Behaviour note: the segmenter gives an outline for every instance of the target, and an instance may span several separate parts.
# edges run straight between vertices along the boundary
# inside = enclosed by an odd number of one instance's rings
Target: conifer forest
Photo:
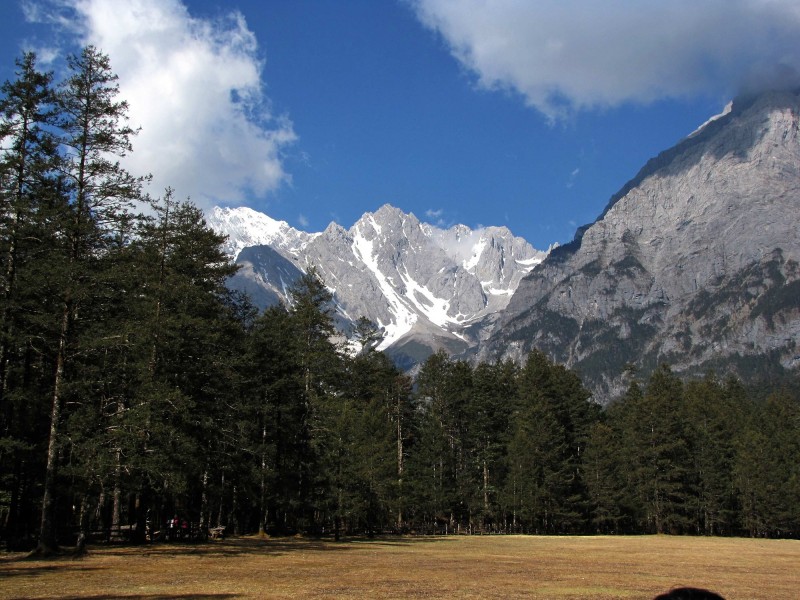
[[[362,319],[348,340],[336,334],[331,294],[312,269],[293,286],[290,305],[259,311],[224,285],[236,268],[220,248],[224,240],[207,226],[201,210],[167,190],[157,199],[142,194],[146,176],[128,173],[118,162],[136,142],[107,56],[91,45],[69,59],[67,76],[61,81],[38,69],[34,53],[17,60],[16,79],[3,84],[0,104],[0,536],[9,549],[36,549],[44,553],[89,539],[148,542],[174,535],[201,537],[222,526],[229,533],[340,535],[487,533],[573,534],[653,533],[798,537],[800,528],[800,394],[790,381],[768,388],[713,374],[686,381],[664,366],[645,378],[629,372],[627,393],[604,409],[593,401],[578,375],[535,350],[524,362],[469,363],[437,353],[426,360],[413,380],[375,348],[380,340],[376,326]]]

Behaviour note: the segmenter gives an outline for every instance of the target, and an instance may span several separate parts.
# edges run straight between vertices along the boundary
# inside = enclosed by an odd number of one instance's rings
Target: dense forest
[[[129,174],[119,164],[134,139],[107,55],[89,46],[68,61],[69,75],[56,85],[51,74],[38,71],[33,53],[17,61],[16,80],[4,83],[0,102],[0,535],[9,549],[36,548],[43,553],[96,536],[140,542],[168,537],[201,538],[218,526],[232,533],[371,535],[383,532],[436,533],[667,533],[768,536],[800,536],[800,397],[795,388],[752,391],[733,379],[682,380],[665,365],[642,382],[630,371],[628,392],[605,410],[593,402],[577,374],[534,351],[522,366],[509,362],[475,365],[436,353],[425,362],[413,382],[376,349],[380,332],[362,319],[348,339],[334,329],[332,295],[312,269],[292,287],[291,304],[259,312],[224,285],[235,269],[221,249],[223,239],[206,226],[201,210],[167,191],[157,200],[141,193],[145,178]]]

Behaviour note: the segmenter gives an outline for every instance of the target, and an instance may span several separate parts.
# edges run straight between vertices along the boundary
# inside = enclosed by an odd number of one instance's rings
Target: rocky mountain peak
[[[383,328],[385,335],[381,349],[387,349],[406,365],[425,358],[433,350],[444,347],[453,352],[461,352],[478,342],[471,330],[482,320],[492,316],[506,305],[518,283],[545,255],[505,228],[487,228],[474,231],[460,224],[446,231],[420,221],[416,217],[386,203],[375,211],[366,213],[348,230],[333,222],[320,234],[311,234],[294,230],[284,223],[251,214],[250,209],[213,210],[208,220],[217,230],[227,234],[243,268],[230,284],[248,292],[262,307],[282,300],[292,279],[313,265],[334,295],[343,325],[365,316]]]
[[[497,353],[520,356],[536,346],[585,373],[602,399],[618,393],[625,364],[632,363],[647,371],[664,360],[683,370],[702,369],[715,364],[739,363],[742,372],[764,355],[774,356],[774,368],[795,368],[800,362],[795,346],[800,339],[800,312],[797,301],[797,265],[800,260],[800,238],[797,234],[800,196],[800,139],[797,134],[800,99],[796,93],[779,92],[735,100],[729,112],[715,119],[651,161],[612,199],[597,221],[579,231],[574,242],[556,250],[520,284],[491,339],[482,349],[483,357]]]
[[[284,221],[277,221],[265,214],[246,207],[233,208],[216,206],[206,213],[206,220],[211,228],[228,236],[224,249],[234,260],[244,248],[262,245],[276,245],[282,248],[290,248],[299,247],[310,239],[311,235],[293,228]]]

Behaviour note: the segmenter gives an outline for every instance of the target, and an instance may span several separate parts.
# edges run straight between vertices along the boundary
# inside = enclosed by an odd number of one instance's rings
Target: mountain
[[[571,243],[556,249],[524,279],[477,354],[480,359],[521,358],[533,348],[541,348],[553,358],[579,370],[599,401],[608,401],[623,390],[625,366],[634,365],[644,374],[663,361],[686,373],[732,368],[741,377],[754,378],[800,367],[800,149],[799,127],[800,95],[790,92],[773,92],[749,98],[739,98],[721,115],[712,119],[680,143],[651,160],[610,202],[596,222],[580,229]]]
[[[302,249],[315,237],[321,235],[306,233],[293,228],[283,221],[277,221],[262,213],[246,207],[234,208],[213,207],[207,216],[208,224],[217,231],[229,236],[223,248],[231,257],[236,258],[244,248],[258,246],[270,246],[282,253],[294,256],[302,253]]]
[[[484,322],[493,319],[508,303],[521,279],[543,260],[546,253],[539,251],[504,227],[488,227],[476,230],[460,225],[444,230],[420,221],[415,217],[387,204],[373,213],[366,213],[348,230],[332,222],[322,233],[305,233],[248,208],[213,208],[206,218],[216,231],[229,235],[226,250],[241,266],[240,272],[231,280],[230,285],[247,293],[261,307],[287,301],[287,288],[312,265],[334,296],[340,325],[345,327],[364,315],[382,328],[385,336],[379,348],[387,350],[401,365],[409,366],[424,359],[436,349],[443,348],[452,353],[463,352],[476,344]]]

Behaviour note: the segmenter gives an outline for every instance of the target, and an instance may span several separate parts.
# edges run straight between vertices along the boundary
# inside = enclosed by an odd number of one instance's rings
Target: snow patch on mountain
[[[311,234],[294,229],[284,221],[277,221],[265,214],[246,207],[231,208],[227,207],[214,207],[207,213],[207,222],[216,231],[227,235],[228,239],[223,248],[228,255],[235,259],[243,248],[264,245],[270,245],[282,250],[295,254],[301,251],[304,245],[320,234]]]
[[[449,317],[448,312],[450,308],[450,301],[446,299],[437,297],[430,290],[416,282],[405,268],[403,273],[401,273],[401,279],[409,297],[419,311],[425,315],[429,321],[440,327],[444,327],[449,324],[457,322],[457,320]]]
[[[432,335],[471,344],[475,342],[465,328],[505,307],[521,279],[547,256],[503,227],[487,227],[474,230],[461,224],[445,230],[420,222],[414,215],[385,204],[373,213],[366,213],[348,230],[333,222],[321,233],[305,233],[248,208],[215,208],[208,214],[208,222],[217,231],[229,236],[226,249],[231,256],[242,256],[246,266],[235,279],[234,284],[249,293],[260,286],[265,290],[257,295],[261,298],[286,300],[288,280],[282,279],[278,286],[273,263],[282,257],[302,273],[313,266],[334,295],[334,301],[340,324],[346,324],[364,315],[383,329],[384,337],[379,349],[387,349],[411,335],[416,346]],[[275,252],[242,252],[246,247],[270,247]]]
[[[729,101],[724,108],[722,112],[711,117],[702,124],[694,131],[688,136],[689,138],[693,137],[697,135],[702,131],[710,124],[729,114],[733,108],[733,101]]]
[[[384,330],[385,336],[379,348],[383,349],[389,346],[409,331],[417,321],[417,316],[406,304],[406,300],[381,272],[374,250],[374,241],[367,239],[362,235],[359,227],[355,227],[352,249],[354,254],[367,268],[373,275],[389,305],[389,310],[394,318],[384,323],[379,317],[376,324]],[[377,232],[381,227],[371,218],[370,223]]]

